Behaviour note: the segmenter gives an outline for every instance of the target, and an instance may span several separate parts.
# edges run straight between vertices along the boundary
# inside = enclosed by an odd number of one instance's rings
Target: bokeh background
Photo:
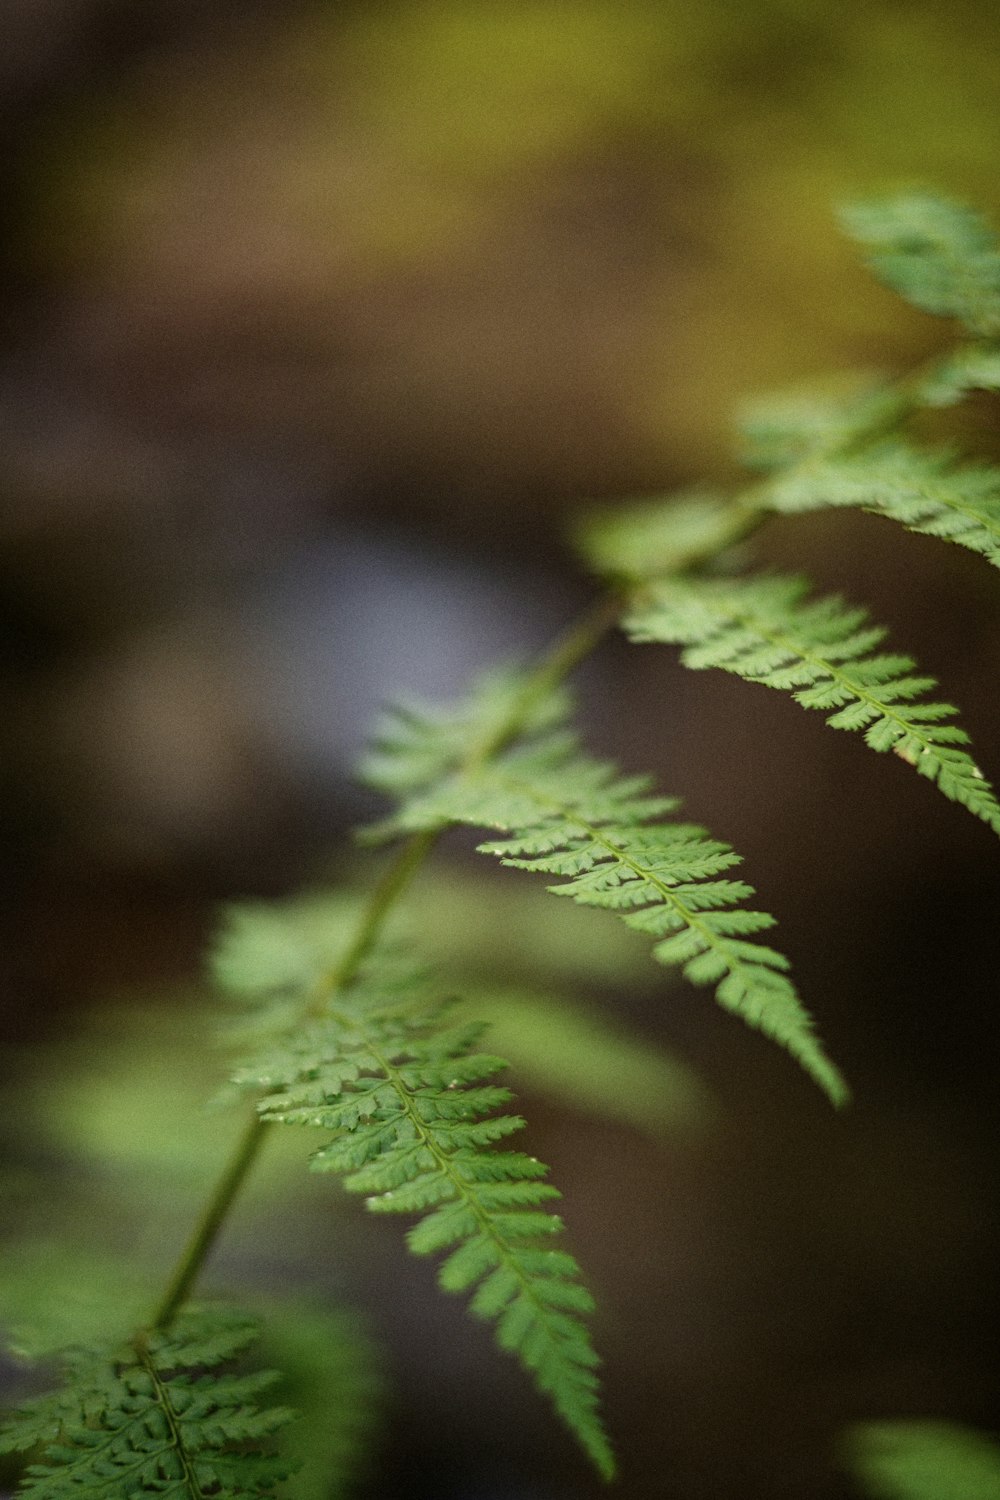
[[[929,355],[948,333],[875,286],[834,224],[838,199],[919,180],[998,213],[999,29],[991,0],[836,3],[832,0],[386,0],[381,5],[264,0],[5,0],[0,9],[0,258],[0,750],[0,919],[11,1307],[20,1318],[91,1282],[119,1299],[162,1278],[235,1128],[230,1116],[199,1114],[221,1075],[199,963],[220,903],[364,877],[348,831],[376,806],[351,775],[380,703],[398,693],[457,694],[478,665],[538,648],[593,595],[565,540],[584,502],[737,479],[732,415],[743,397],[841,367],[893,368]],[[677,1108],[652,1109],[645,1128],[522,1081],[534,1150],[554,1165],[575,1246],[600,1297],[610,1420],[622,1453],[621,1497],[747,1500],[858,1495],[836,1458],[838,1434],[854,1418],[932,1413],[997,1426],[997,853],[988,833],[912,775],[758,689],[682,673],[668,651],[610,644],[580,674],[590,744],[684,795],[689,813],[740,848],[857,1103],[837,1118],[785,1058],[607,936],[564,935],[559,984],[662,1050]],[[530,1500],[598,1492],[523,1380],[402,1251],[398,1227],[368,1220],[327,1181],[290,1190],[286,1158],[263,1172],[216,1260],[217,1282],[289,1288],[358,1307],[385,1353],[387,1414],[363,1495]],[[761,555],[868,603],[962,707],[988,773],[1000,778],[997,584],[978,558],[839,513],[770,525]],[[547,919],[454,842],[430,878],[423,923],[434,944],[470,932],[481,970],[517,968],[511,932]],[[996,408],[984,400],[953,419],[957,439],[998,454]]]

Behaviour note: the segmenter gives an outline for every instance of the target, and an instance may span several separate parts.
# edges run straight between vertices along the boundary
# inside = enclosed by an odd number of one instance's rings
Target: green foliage
[[[531,1090],[593,1116],[623,1123],[652,1137],[674,1139],[680,1131],[699,1131],[715,1115],[716,1107],[705,1084],[683,1059],[638,1040],[601,1012],[554,993],[539,993],[522,988],[467,986],[467,997],[459,1006],[459,1016],[487,1023],[491,1043],[510,1063],[512,1069]]]
[[[964,206],[928,192],[913,192],[893,198],[859,202],[846,207],[841,215],[850,234],[869,250],[869,262],[878,276],[913,305],[932,314],[959,319],[972,333],[985,336],[1000,336],[1000,244],[982,216]]]
[[[752,468],[771,472],[800,464],[807,473],[828,453],[837,453],[866,438],[871,430],[892,425],[906,408],[895,389],[863,372],[803,388],[769,393],[742,404],[737,425],[742,461]]]
[[[384,1394],[377,1352],[353,1317],[321,1306],[284,1303],[268,1307],[263,1339],[266,1356],[283,1372],[278,1394],[298,1413],[284,1437],[283,1445],[294,1473],[277,1489],[281,1500],[340,1500],[353,1492],[359,1475],[367,1466],[374,1448]]]
[[[531,1155],[491,1148],[524,1126],[520,1117],[496,1113],[512,1096],[490,1080],[507,1065],[501,1058],[475,1050],[483,1027],[452,1022],[452,1006],[435,1001],[427,980],[387,954],[383,954],[332,999],[304,995],[307,1014],[240,1067],[234,1081],[255,1093],[266,1091],[258,1107],[265,1121],[314,1127],[334,1133],[311,1157],[312,1170],[339,1174],[350,1192],[364,1193],[370,1211],[422,1215],[406,1237],[414,1254],[448,1253],[439,1270],[439,1283],[448,1292],[472,1292],[471,1312],[496,1323],[498,1342],[527,1368],[605,1477],[611,1477],[615,1463],[597,1411],[597,1360],[583,1318],[594,1307],[572,1256],[548,1243],[562,1228],[559,1218],[540,1206],[560,1196],[545,1180],[547,1169]],[[224,972],[233,974],[231,931],[224,945]]]
[[[815,1038],[810,1020],[788,976],[785,956],[755,939],[775,922],[768,914],[741,906],[754,890],[744,882],[717,878],[741,861],[728,845],[711,839],[702,827],[663,820],[678,805],[675,798],[649,795],[649,777],[619,777],[614,767],[581,755],[573,737],[558,731],[530,739],[490,762],[422,788],[409,778],[410,795],[387,828],[397,832],[415,832],[454,823],[505,830],[511,837],[479,846],[509,866],[561,877],[561,883],[548,888],[585,905],[615,911],[631,927],[656,939],[652,953],[662,964],[678,964],[692,984],[714,984],[719,1002],[786,1047],[837,1104],[846,1098],[845,1084]],[[435,741],[446,734],[451,715],[438,718],[410,710],[402,726],[405,735]],[[401,736],[390,730],[382,744],[387,758]],[[385,778],[400,787],[403,776]],[[457,748],[451,764],[462,764]]]
[[[957,711],[950,705],[927,700],[935,679],[915,674],[915,662],[908,656],[875,651],[887,632],[868,623],[866,611],[847,606],[836,597],[806,600],[806,580],[768,575],[734,579],[675,579],[655,585],[624,622],[632,641],[683,644],[682,662],[691,669],[720,668],[752,682],[789,692],[802,707],[828,711],[827,723],[835,728],[863,732],[866,743],[877,751],[892,751],[1000,834],[1000,808],[982,772],[962,746],[968,743],[968,734],[951,722]]]
[[[1000,1444],[981,1433],[952,1423],[929,1421],[884,1421],[860,1424],[847,1433],[843,1446],[845,1463],[858,1477],[873,1500],[1000,1500]]]
[[[826,508],[855,507],[895,521],[910,530],[949,541],[983,555],[993,566],[1000,566],[1000,469],[987,465],[957,464],[951,451],[921,450],[903,442],[885,443],[861,454],[843,456],[792,470],[773,481],[768,492],[768,508],[786,512],[801,512]]]
[[[977,343],[961,347],[937,366],[923,384],[920,394],[924,403],[932,407],[954,406],[967,393],[975,391],[1000,392],[1000,345],[985,343]]]
[[[486,940],[478,917],[446,941],[426,912],[416,923],[470,982],[462,1003],[420,970],[396,917],[409,884],[440,831],[458,823],[492,831],[482,850],[509,866],[550,877],[552,892],[612,913],[653,944],[653,954],[786,1048],[837,1104],[848,1093],[788,975],[787,958],[761,940],[775,919],[747,905],[754,888],[731,874],[740,856],[698,826],[675,820],[677,801],[585,754],[570,729],[565,677],[617,619],[633,640],[679,644],[686,667],[715,667],[782,691],[880,751],[891,750],[999,833],[1000,809],[948,705],[909,657],[880,651],[885,631],[836,597],[811,599],[806,580],[743,571],[753,535],[774,513],[856,506],[1000,563],[1000,470],[913,445],[906,424],[927,407],[949,407],[971,390],[1000,390],[1000,291],[1000,251],[982,219],[949,201],[918,193],[850,209],[845,218],[881,277],[921,309],[960,320],[976,339],[896,381],[861,375],[826,389],[758,403],[742,424],[747,461],[758,474],[740,493],[636,502],[585,522],[580,547],[613,587],[531,670],[493,671],[447,709],[400,708],[390,716],[363,771],[396,806],[365,838],[405,842],[371,890],[232,908],[213,957],[214,975],[238,1014],[227,1030],[242,1054],[231,1084],[258,1112],[217,1186],[169,1284],[153,1327],[125,1336],[120,1327],[137,1294],[123,1277],[117,1307],[103,1303],[101,1336],[69,1350],[63,1389],[28,1401],[14,1414],[0,1450],[33,1452],[23,1491],[42,1500],[135,1500],[144,1494],[221,1499],[278,1493],[301,1500],[345,1492],[369,1435],[377,1385],[366,1350],[342,1328],[272,1323],[271,1342],[286,1370],[285,1387],[310,1415],[309,1435],[288,1441],[289,1462],[270,1448],[291,1413],[258,1402],[280,1377],[234,1369],[255,1335],[244,1316],[188,1304],[189,1290],[270,1127],[299,1124],[327,1133],[310,1160],[314,1171],[334,1174],[375,1213],[414,1215],[407,1242],[416,1255],[439,1254],[441,1287],[461,1294],[529,1372],[604,1477],[615,1464],[599,1412],[598,1363],[586,1321],[594,1306],[573,1257],[551,1244],[561,1228],[544,1165],[501,1144],[524,1126],[497,1080],[506,1058],[479,1048],[486,1018],[525,1077],[606,1113],[615,1088],[627,1098],[615,1117],[664,1126],[654,1093],[674,1086],[660,1059],[537,988],[538,969],[505,984],[504,960],[518,950],[502,914]],[[999,1493],[996,1449],[972,1435],[934,1424],[873,1424],[854,1431],[848,1460],[882,1500],[984,1500]],[[125,1112],[110,1111],[97,1134],[129,1135]],[[49,1347],[55,1319],[35,1319],[35,1347]],[[563,942],[551,966],[565,980],[575,969]],[[614,949],[616,972],[631,971],[631,955]]]
[[[682,572],[705,559],[716,556],[737,539],[744,528],[742,516],[721,496],[700,495],[674,497],[667,508],[661,501],[631,501],[615,507],[614,511],[596,510],[578,529],[578,546],[597,573],[631,582]]]
[[[397,799],[433,784],[461,767],[476,766],[488,760],[493,751],[517,735],[539,733],[565,720],[570,701],[566,692],[558,685],[539,693],[531,673],[514,668],[496,669],[479,675],[467,696],[430,714],[421,705],[396,704],[380,727],[373,749],[364,757],[358,769],[363,780],[389,796]],[[371,835],[377,839],[381,830],[375,829]]]
[[[66,1500],[70,1497],[95,1496],[126,1500],[145,1493],[195,1500],[216,1492],[235,1497],[273,1493],[274,1485],[289,1476],[289,1465],[269,1452],[271,1436],[294,1417],[285,1407],[259,1407],[258,1398],[280,1378],[272,1372],[234,1373],[228,1368],[256,1339],[256,1325],[238,1312],[208,1306],[188,1308],[169,1330],[139,1336],[133,1342],[70,1350],[65,1356],[65,1384],[60,1390],[28,1400],[16,1411],[0,1441],[0,1452],[39,1450],[42,1458],[27,1468],[23,1491],[38,1500]]]

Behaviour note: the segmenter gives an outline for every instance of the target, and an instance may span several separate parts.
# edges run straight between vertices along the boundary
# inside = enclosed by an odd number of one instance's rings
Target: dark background
[[[37,1246],[93,1226],[130,1173],[148,1184],[110,1236],[119,1252],[168,1267],[226,1142],[185,1146],[178,1090],[211,1093],[217,1066],[197,1037],[200,956],[220,901],[285,894],[357,868],[348,829],[375,806],[350,776],[380,703],[397,692],[459,693],[475,666],[542,646],[593,594],[565,539],[584,501],[735,480],[733,410],[744,396],[840,367],[902,367],[944,345],[948,332],[875,287],[835,227],[835,202],[917,179],[995,212],[1000,82],[992,4],[675,3],[407,0],[381,5],[7,0],[1,8],[0,729],[3,848],[0,887],[12,1262],[49,1264]],[[600,1295],[609,1419],[622,1455],[621,1495],[747,1500],[856,1494],[834,1460],[839,1432],[853,1419],[928,1413],[996,1426],[996,850],[989,832],[914,776],[764,690],[681,672],[669,651],[607,643],[580,677],[589,742],[657,780],[741,852],[856,1103],[837,1117],[787,1059],[665,975],[594,995],[700,1074],[719,1102],[714,1122],[654,1139],[527,1095],[534,1150],[554,1165],[575,1247]],[[255,1284],[306,1279],[363,1308],[387,1348],[393,1393],[369,1492],[389,1498],[589,1495],[589,1477],[523,1381],[403,1253],[395,1226],[370,1223],[326,1181],[293,1211],[261,1208],[236,1225],[221,1270]],[[980,559],[845,513],[770,525],[760,555],[867,603],[960,705],[987,773],[998,779],[998,585]],[[952,433],[996,454],[996,406],[983,400],[955,417]],[[445,856],[492,889],[460,841]]]

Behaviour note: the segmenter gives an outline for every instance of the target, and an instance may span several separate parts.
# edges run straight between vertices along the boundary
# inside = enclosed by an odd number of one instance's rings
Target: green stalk
[[[186,1301],[256,1161],[268,1132],[268,1123],[254,1116],[238,1141],[171,1276],[149,1326],[157,1331],[167,1328]],[[524,720],[536,702],[592,651],[621,615],[624,601],[610,593],[603,596],[552,643],[531,674],[507,722],[471,759],[478,765],[493,756],[519,733]],[[328,976],[310,1010],[320,1013],[338,991],[351,981],[372,948],[388,916],[433,848],[440,830],[422,831],[406,841],[374,890],[359,919],[356,933],[341,961]]]

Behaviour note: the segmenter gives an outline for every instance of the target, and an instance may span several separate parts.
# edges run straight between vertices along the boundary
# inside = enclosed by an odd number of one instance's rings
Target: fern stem
[[[437,830],[425,830],[406,841],[374,890],[360,921],[357,932],[345,955],[321,987],[322,993],[316,1008],[321,1009],[334,994],[352,979],[374,944],[388,915],[429,853],[437,837]]]
[[[506,726],[502,735],[498,735],[482,756],[484,760],[493,755],[520,732],[524,718],[535,704],[553,689],[584,659],[591,654],[601,640],[618,622],[627,601],[614,589],[603,594],[553,642],[532,673],[517,706],[516,721]]]
[[[269,1125],[255,1115],[240,1138],[182,1254],[150,1323],[151,1330],[166,1329],[185,1303],[262,1148]],[[506,723],[478,748],[464,769],[471,772],[515,738],[532,707],[590,653],[621,616],[625,600],[609,590],[558,636],[539,660]],[[442,830],[435,828],[420,831],[405,842],[375,888],[361,916],[354,938],[335,970],[328,975],[311,1007],[318,1012],[326,1009],[332,997],[353,978],[374,944],[386,919],[428,855]]]
[[[266,1123],[255,1115],[247,1126],[222,1174],[182,1255],[152,1320],[153,1330],[162,1330],[168,1327],[185,1301],[212,1248],[225,1219],[256,1159],[263,1144],[267,1127]]]

